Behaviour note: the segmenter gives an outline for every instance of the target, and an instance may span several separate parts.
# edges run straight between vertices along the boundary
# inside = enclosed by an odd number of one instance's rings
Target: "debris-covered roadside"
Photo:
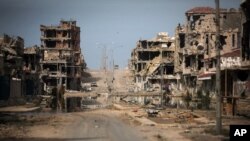
[[[32,133],[38,133],[39,129],[41,132],[39,133],[43,134],[43,130],[54,131],[56,131],[57,126],[59,126],[59,122],[63,120],[64,119],[54,114],[48,113],[28,113],[16,114],[18,113],[12,114],[14,113],[5,114],[1,113],[0,116],[0,140],[9,139],[17,139],[31,137],[36,135]]]
[[[114,110],[120,111],[121,108],[123,113],[121,118],[128,124],[135,127],[140,130],[142,135],[149,140],[155,141],[176,140],[190,141],[191,140],[197,141],[202,140],[212,140],[217,141],[229,139],[229,125],[234,124],[250,124],[249,119],[244,117],[235,117],[231,116],[223,117],[223,126],[222,135],[216,135],[215,130],[215,111],[211,110],[194,110],[194,111],[182,109],[168,108],[161,110],[159,110],[157,116],[149,116],[147,113],[147,108],[143,108],[136,105],[130,105],[125,103],[123,104],[115,104]]]
[[[25,135],[27,131],[22,124],[23,124],[22,119],[21,121],[20,117],[12,115],[6,114],[0,114],[0,134],[1,138],[9,137],[18,138],[24,137],[24,135]]]

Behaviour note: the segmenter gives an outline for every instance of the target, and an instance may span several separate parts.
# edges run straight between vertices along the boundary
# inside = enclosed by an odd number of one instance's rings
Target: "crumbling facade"
[[[130,69],[132,72],[133,79],[136,85],[135,90],[138,91],[144,90],[147,91],[152,91],[154,90],[159,91],[163,85],[162,86],[163,82],[164,84],[172,82],[176,83],[179,78],[175,73],[175,60],[174,62],[175,54],[175,42],[174,38],[169,37],[167,33],[162,32],[157,35],[157,37],[151,40],[139,40],[137,43],[136,48],[132,51],[131,56]]]
[[[215,87],[216,75],[215,77],[216,69],[216,50],[215,46],[216,40],[215,9],[208,7],[196,7],[186,12],[187,23],[183,26],[179,25],[176,29],[176,48],[178,56],[178,62],[182,67],[180,72],[182,75],[182,83],[187,92],[191,94],[192,99],[191,104],[196,107],[205,108],[210,108],[215,106]],[[240,112],[240,108],[239,103],[245,99],[250,93],[248,86],[249,84],[249,67],[246,62],[247,60],[247,48],[245,39],[248,38],[243,36],[243,40],[241,40],[241,30],[242,24],[238,21],[241,21],[242,15],[241,11],[233,9],[220,9],[220,47],[221,61],[219,62],[221,67],[221,89],[223,109],[223,113],[227,115],[234,115]],[[248,35],[244,31],[243,34]],[[243,45],[241,50],[241,44]]]
[[[32,98],[32,97],[43,94],[42,91],[42,84],[43,84],[40,78],[41,69],[40,66],[39,62],[41,57],[40,47],[36,46],[28,47],[24,48],[23,63],[23,74],[24,82],[23,87],[26,97],[30,97],[31,100]]]
[[[241,69],[238,74],[240,74],[242,75],[238,75],[242,81],[241,80],[241,85],[242,91],[240,94],[241,99],[239,100],[237,104],[238,104],[237,114],[241,114],[248,115],[249,117],[250,109],[250,65],[250,22],[250,18],[249,14],[250,10],[250,0],[243,0],[241,4],[242,16],[242,20],[241,25],[242,23],[241,41],[241,51],[240,49],[241,57]]]
[[[60,86],[64,86],[67,90],[80,90],[80,86],[81,76],[83,69],[85,65],[81,52],[80,43],[80,27],[76,26],[76,21],[67,21],[61,20],[59,26],[48,26],[42,25],[40,26],[41,34],[41,47],[42,57],[40,63],[42,72],[41,76],[45,84],[44,88],[47,93],[51,92],[53,88]]]
[[[183,83],[188,92],[192,94],[194,100],[202,102],[199,95],[205,95],[208,97],[214,96],[215,92],[215,85],[216,59],[216,51],[215,46],[216,36],[215,13],[215,9],[208,7],[196,7],[191,9],[186,12],[186,16],[187,20],[185,26],[178,26],[176,30],[176,39],[178,40],[177,49],[180,53],[180,61],[182,65],[182,75]],[[223,73],[225,69],[230,69],[240,67],[240,37],[241,25],[239,21],[241,20],[241,15],[240,11],[233,9],[225,10],[227,9],[220,9],[220,34],[221,56],[221,68]],[[222,81],[222,89],[224,88],[224,84]],[[223,91],[224,95],[225,93],[224,89]]]
[[[3,103],[12,104],[20,100],[23,94],[22,83],[23,78],[22,71],[22,58],[24,51],[24,40],[20,37],[11,37],[7,35],[4,34],[4,35],[0,37],[0,101],[3,101]]]
[[[250,58],[250,33],[249,35],[250,31],[250,14],[249,16],[250,8],[250,1],[248,0],[246,0],[242,2],[241,7],[243,13],[242,16],[243,17],[242,20],[242,46],[241,55],[243,63],[243,65],[244,65],[248,66]]]

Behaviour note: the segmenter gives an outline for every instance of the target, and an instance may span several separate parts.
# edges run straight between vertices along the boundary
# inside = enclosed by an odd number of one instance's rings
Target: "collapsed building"
[[[135,49],[134,48],[131,54],[130,69],[132,72],[133,80],[136,86],[135,85],[135,90],[138,91],[144,90],[147,91],[160,90],[162,86],[162,83],[166,84],[172,82],[176,84],[178,79],[179,79],[179,76],[175,74],[175,42],[174,38],[169,37],[167,33],[163,32],[161,32],[154,38],[150,40],[140,40],[138,41]]]
[[[1,105],[5,105],[9,104],[12,105],[19,102],[22,102],[22,98],[24,93],[22,87],[23,80],[22,69],[22,58],[24,51],[24,40],[20,37],[19,36],[15,37],[11,37],[5,34],[4,35],[0,37],[0,101]]]
[[[48,26],[42,25],[40,26],[41,36],[41,53],[42,55],[40,60],[41,70],[41,77],[44,83],[44,90],[46,94],[55,96],[60,107],[62,107],[62,95],[65,90],[72,90],[79,91],[81,86],[81,78],[85,64],[83,57],[81,53],[80,42],[80,27],[76,26],[76,21],[69,21],[61,20],[59,26],[52,26],[54,25]]]

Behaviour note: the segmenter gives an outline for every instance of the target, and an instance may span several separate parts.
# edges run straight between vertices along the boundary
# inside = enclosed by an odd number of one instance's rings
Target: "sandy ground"
[[[213,118],[213,111],[210,112],[210,117],[204,117],[204,116],[193,118],[187,116],[180,119],[175,117],[168,118],[177,114],[175,110],[171,109],[164,110],[157,118],[148,118],[144,110],[139,108],[138,106],[129,106],[129,108],[122,104],[123,110],[118,110],[120,109],[115,107],[108,109],[100,109],[82,112],[66,113],[37,113],[15,114],[2,114],[0,121],[0,139],[5,141],[10,140],[38,141],[57,140],[61,141],[72,140],[120,141],[168,141],[172,140],[189,141],[198,141],[202,140],[207,141],[212,141],[228,140],[229,124],[250,124],[249,119],[237,117],[231,118],[223,118],[223,135],[215,135],[214,130],[215,124]],[[195,115],[200,115],[205,114],[205,111],[197,111]],[[184,113],[188,115],[186,110],[179,110],[178,113],[183,114]],[[169,111],[173,111],[173,113],[169,113]],[[168,112],[168,116],[164,114]],[[151,124],[152,122],[157,124]],[[144,120],[145,118],[149,120]],[[135,109],[137,109],[135,113]]]
[[[114,111],[106,110],[98,110],[96,111],[81,112],[56,114],[46,113],[48,114],[42,113],[32,114],[14,115],[17,117],[10,120],[12,118],[6,117],[9,119],[4,121],[5,123],[0,123],[0,140],[22,140],[29,141],[33,140],[37,141],[42,140],[80,140],[113,141],[128,141],[135,140],[140,141],[144,140],[140,135],[138,131],[125,123],[120,119],[118,114]]]

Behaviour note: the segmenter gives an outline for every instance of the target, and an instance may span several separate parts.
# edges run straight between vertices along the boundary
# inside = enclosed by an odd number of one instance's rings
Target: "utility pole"
[[[222,123],[221,114],[221,76],[220,59],[220,27],[220,11],[219,0],[215,0],[216,8],[216,17],[215,15],[216,21],[216,44],[215,42],[216,48],[216,58],[217,62],[216,67],[216,132],[217,134],[221,134]]]
[[[163,107],[164,104],[163,99],[164,99],[163,94],[163,89],[162,91],[163,87],[163,64],[161,62],[160,66],[161,72],[161,92],[160,90],[161,94],[161,106]]]
[[[101,44],[102,46],[100,47],[103,47],[102,50],[101,67],[100,69],[103,71],[104,71],[105,78],[106,84],[107,82],[107,48],[105,44]],[[98,42],[97,44],[99,44]]]
[[[161,47],[161,57],[160,66],[161,80],[161,87],[160,91],[161,95],[161,107],[165,106],[164,105],[164,101],[163,90],[163,52]]]
[[[107,51],[106,46],[105,44],[104,46],[103,50],[104,48],[103,53],[103,68],[105,72],[106,75],[107,67],[107,53],[106,49]]]
[[[114,50],[112,48],[112,81],[114,86],[114,79],[115,81],[114,74],[115,70],[114,72],[115,68],[114,57]]]

